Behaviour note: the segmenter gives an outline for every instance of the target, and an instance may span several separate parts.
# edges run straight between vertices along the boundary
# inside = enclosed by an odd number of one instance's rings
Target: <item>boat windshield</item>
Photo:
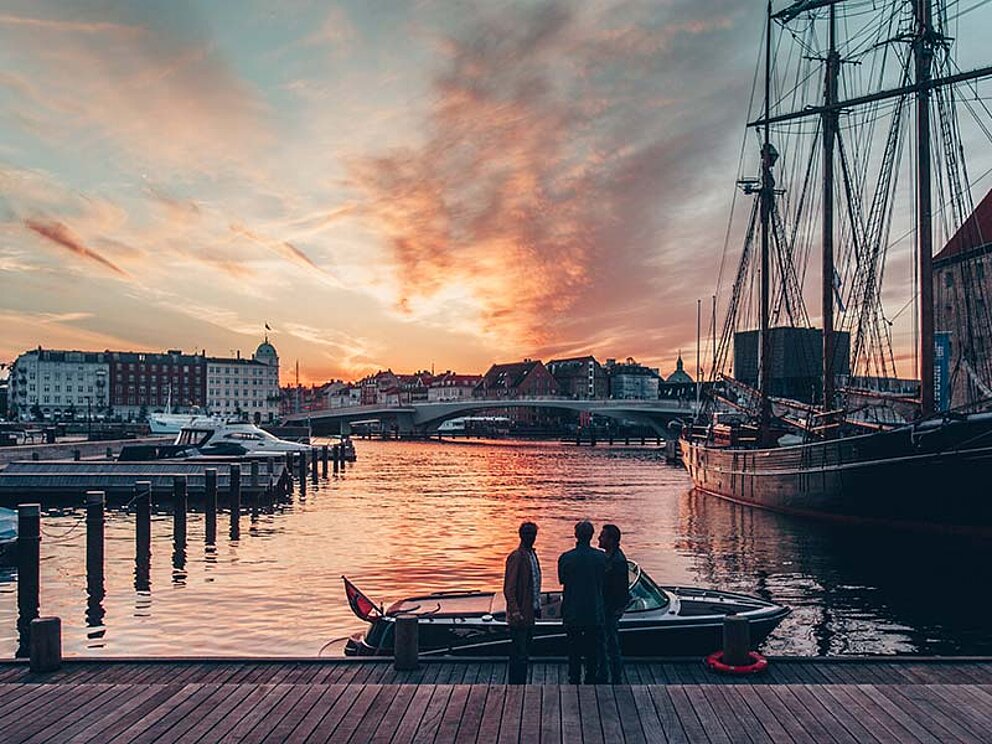
[[[638,564],[632,561],[628,561],[628,568],[630,580],[630,587],[631,601],[627,608],[627,612],[634,612],[664,609],[669,603],[669,598],[647,574],[642,571]]]
[[[213,432],[209,430],[202,430],[183,428],[175,442],[176,445],[191,446],[200,446],[206,443]]]

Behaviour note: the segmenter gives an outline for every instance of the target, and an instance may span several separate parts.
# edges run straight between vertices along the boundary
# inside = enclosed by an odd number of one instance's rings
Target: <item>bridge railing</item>
[[[625,408],[629,407],[654,409],[663,408],[691,411],[694,407],[694,401],[689,399],[660,398],[656,399],[624,398],[582,398],[560,395],[524,395],[510,398],[458,398],[454,399],[418,401],[409,403],[370,403],[348,406],[335,406],[294,414],[294,418],[308,414],[328,414],[378,410],[394,410],[408,409],[420,406],[448,406],[452,407],[486,405],[493,408],[506,407],[516,407],[523,403],[550,403],[563,402],[595,405],[599,404],[605,407]]]

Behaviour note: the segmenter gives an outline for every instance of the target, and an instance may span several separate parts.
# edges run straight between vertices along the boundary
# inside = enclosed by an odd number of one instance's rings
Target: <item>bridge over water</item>
[[[448,401],[424,402],[395,406],[377,404],[325,409],[289,415],[283,420],[288,424],[301,424],[309,422],[314,432],[320,434],[349,432],[352,424],[368,422],[379,422],[395,427],[400,434],[425,433],[435,432],[444,421],[471,415],[477,412],[498,409],[527,408],[576,411],[649,426],[660,435],[668,435],[667,425],[673,420],[691,417],[695,411],[695,402],[670,399],[645,400],[595,399],[577,399],[547,396],[506,399],[491,399],[471,398]]]

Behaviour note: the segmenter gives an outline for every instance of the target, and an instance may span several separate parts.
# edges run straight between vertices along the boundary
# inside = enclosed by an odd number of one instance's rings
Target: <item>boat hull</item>
[[[839,519],[891,523],[924,528],[939,527],[957,531],[985,533],[992,531],[992,499],[988,495],[988,481],[992,473],[992,417],[983,417],[794,446],[765,449],[724,448],[686,439],[681,440],[682,460],[697,489],[736,502],[794,514]]]

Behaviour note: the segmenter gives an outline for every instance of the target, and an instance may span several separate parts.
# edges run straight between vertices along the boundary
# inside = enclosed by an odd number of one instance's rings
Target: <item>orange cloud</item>
[[[48,241],[84,258],[95,262],[109,269],[117,275],[130,280],[132,276],[125,270],[83,243],[81,238],[62,222],[28,219],[23,222],[27,228]]]

